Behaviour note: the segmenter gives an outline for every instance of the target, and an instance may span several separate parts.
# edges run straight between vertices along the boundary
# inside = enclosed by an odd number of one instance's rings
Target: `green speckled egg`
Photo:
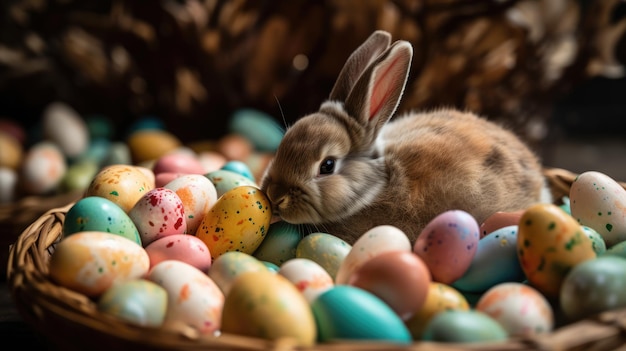
[[[261,260],[273,263],[279,266],[283,263],[290,259],[295,258],[296,254],[296,248],[302,237],[302,235],[298,229],[298,226],[282,221],[271,223],[266,237],[254,253],[254,256]]]
[[[221,169],[210,172],[205,175],[213,184],[217,192],[217,196],[220,197],[225,193],[230,190],[238,186],[257,186],[257,184],[252,180],[240,174],[230,170]]]
[[[607,249],[606,244],[604,240],[600,234],[597,231],[590,227],[582,225],[583,230],[591,240],[592,241],[593,249],[596,254],[596,255],[600,255],[604,253]]]
[[[505,341],[509,337],[504,328],[495,320],[486,314],[475,310],[449,310],[438,313],[427,325],[422,340],[441,342],[463,343]]]
[[[251,255],[260,245],[267,233],[272,215],[269,199],[261,190],[253,186],[238,186],[228,191],[222,195],[205,215],[195,234],[199,238],[207,244],[213,260],[228,251],[240,251]]]
[[[74,233],[86,231],[95,231],[111,233],[122,236],[135,242],[141,246],[141,239],[136,226],[128,214],[124,211],[115,203],[105,198],[96,196],[89,196],[78,200],[67,212],[63,226],[63,236],[66,237]]]
[[[164,320],[167,309],[167,293],[162,287],[150,281],[141,279],[137,279],[120,283],[111,287],[102,294],[98,301],[98,309],[103,312],[113,315],[133,324],[142,326],[155,327],[161,326]]]
[[[304,237],[298,244],[296,248],[296,258],[308,258],[323,267],[334,280],[341,264],[350,251],[352,246],[338,237],[325,233],[313,233]]]

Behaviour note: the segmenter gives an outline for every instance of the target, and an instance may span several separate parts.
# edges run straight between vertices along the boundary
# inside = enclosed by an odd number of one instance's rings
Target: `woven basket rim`
[[[66,213],[75,201],[66,205],[48,210],[25,229],[10,249],[7,274],[11,295],[22,317],[40,333],[58,342],[69,342],[67,334],[61,335],[60,331],[76,329],[92,337],[84,343],[90,342],[96,346],[110,345],[96,349],[104,349],[114,344],[117,349],[136,348],[162,350],[266,350],[270,349],[322,351],[343,350],[389,350],[413,348],[423,350],[527,350],[531,349],[586,350],[611,350],[626,343],[626,309],[615,310],[560,327],[550,333],[524,338],[511,338],[504,342],[451,344],[447,343],[416,341],[409,345],[352,341],[318,344],[308,347],[298,346],[290,339],[270,340],[225,334],[214,336],[201,335],[190,327],[171,329],[142,327],[121,321],[98,311],[96,303],[83,295],[54,284],[47,276],[48,259],[62,231],[62,224]],[[557,168],[546,168],[545,173],[556,200],[568,194],[569,189],[577,174],[566,170]],[[626,183],[620,183],[626,190]]]

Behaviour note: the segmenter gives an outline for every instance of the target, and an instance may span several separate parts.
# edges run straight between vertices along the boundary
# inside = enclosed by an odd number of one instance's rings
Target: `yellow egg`
[[[23,154],[23,148],[19,141],[11,135],[7,133],[0,131],[0,167],[5,167],[9,168],[13,170],[18,170],[22,160]]]
[[[128,138],[127,143],[134,163],[138,164],[157,159],[165,154],[182,146],[182,142],[177,137],[171,133],[163,130],[155,129],[144,129],[133,132]]]
[[[86,190],[84,196],[98,196],[106,198],[115,203],[128,213],[142,196],[154,188],[154,184],[153,180],[146,176],[143,170],[138,166],[115,164],[104,168],[97,173]]]
[[[292,338],[297,345],[310,346],[315,343],[317,335],[317,329],[312,311],[303,294],[284,276],[268,271],[247,272],[242,274],[234,283],[224,302],[222,317],[222,332],[274,340],[281,338]]]
[[[523,270],[530,284],[549,298],[558,298],[562,283],[566,275],[576,264],[596,257],[592,241],[586,234],[581,225],[572,217],[557,206],[552,204],[536,204],[525,210],[520,219],[517,239],[518,255]]]
[[[255,186],[238,186],[228,191],[222,195],[205,215],[197,230],[195,235],[206,243],[214,260],[225,252],[232,251],[238,251],[251,254],[256,250],[266,236],[272,215],[269,201],[266,195]]]
[[[429,285],[426,300],[420,309],[409,319],[405,323],[409,330],[414,340],[420,340],[427,325],[434,316],[440,312],[448,310],[462,310],[466,311],[471,308],[466,298],[457,290],[449,285],[433,281]]]

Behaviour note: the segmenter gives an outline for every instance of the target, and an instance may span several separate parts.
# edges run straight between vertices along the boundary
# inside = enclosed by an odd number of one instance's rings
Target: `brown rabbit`
[[[413,242],[428,222],[444,211],[455,209],[467,211],[480,223],[493,212],[523,209],[534,203],[551,201],[540,163],[528,147],[511,132],[485,119],[468,112],[444,109],[423,113],[409,113],[390,120],[397,108],[406,83],[413,52],[410,43],[396,40],[391,46],[391,36],[385,31],[376,31],[349,57],[338,78],[328,100],[321,104],[319,111],[301,118],[288,129],[261,182],[261,188],[268,195],[274,210],[284,221],[295,224],[307,224],[310,230],[330,233],[352,243],[373,226],[388,224],[401,228]]]

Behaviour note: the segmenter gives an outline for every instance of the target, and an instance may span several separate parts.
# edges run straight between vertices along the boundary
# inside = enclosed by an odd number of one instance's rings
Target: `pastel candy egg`
[[[217,200],[217,192],[212,182],[203,175],[197,174],[186,174],[180,176],[164,185],[164,188],[170,189],[175,192],[183,203],[184,211],[187,224],[187,233],[195,233],[204,216]]]
[[[572,184],[570,188],[570,208],[572,216],[582,225],[589,226],[598,232],[603,238],[608,248],[609,247],[619,242],[626,240],[626,190],[618,183],[613,179],[605,174],[595,171],[588,171],[579,175]]]
[[[457,210],[452,210],[441,213],[428,223],[416,240],[413,251],[423,259],[431,272],[433,280],[449,284],[460,278],[468,269],[476,252],[480,236],[479,226],[474,217],[465,211]]]
[[[337,237],[327,233],[318,233],[308,234],[297,243],[295,254],[296,258],[307,258],[317,263],[327,271],[334,281],[342,263],[353,247],[343,240]],[[356,257],[351,259],[356,261]]]
[[[520,336],[527,337],[539,334],[552,332],[554,325],[554,317],[551,305],[545,297],[537,290],[525,284],[512,282],[498,284],[488,290],[481,296],[476,305],[476,310],[483,312],[490,316],[502,325],[510,336]]]
[[[537,204],[527,208],[520,220],[517,239],[518,255],[522,268],[530,284],[549,298],[554,298],[558,297],[562,282],[568,272],[576,265],[582,262],[596,257],[591,239],[587,236],[582,228],[575,219],[555,205],[551,204]]]
[[[271,224],[264,240],[254,252],[253,255],[257,258],[261,260],[270,262],[280,266],[283,263],[291,259],[296,257],[296,248],[302,237],[299,230],[298,226],[283,221],[279,221]]]
[[[75,233],[61,240],[56,246],[49,263],[49,273],[51,278],[60,285],[90,297],[96,297],[117,283],[142,277],[149,271],[149,258],[145,250],[138,244],[124,237],[110,233],[90,231]]]
[[[265,237],[270,224],[272,213],[270,204],[266,195],[256,187],[250,186],[240,186],[230,190],[220,197],[206,214],[196,232],[196,236],[206,243],[214,259],[229,251],[239,251],[251,254],[257,249]]]
[[[400,344],[408,344],[411,340],[410,333],[398,315],[385,303],[372,293],[350,285],[337,285],[318,296],[311,305],[319,332],[318,338],[322,343],[343,340],[382,341]]]
[[[250,168],[247,164],[242,161],[236,160],[232,160],[225,163],[221,168],[222,170],[226,170],[234,172],[243,176],[249,179],[254,182],[256,181],[254,176]]]
[[[483,237],[479,240],[476,252],[466,272],[458,279],[450,285],[464,292],[470,292],[481,293],[497,284],[505,282],[520,282],[525,279],[525,276],[518,259],[517,252],[517,241],[518,225],[512,225],[500,228]]]
[[[44,136],[59,146],[65,156],[71,159],[75,158],[83,154],[87,149],[89,145],[90,137],[88,129],[85,121],[73,108],[66,104],[61,102],[54,102],[47,106],[43,112],[42,119],[42,129]]]
[[[334,286],[334,282],[332,278],[325,269],[315,262],[311,260],[303,258],[294,258],[287,261],[280,266],[278,273],[288,279],[304,296],[310,304],[322,293]]]
[[[268,270],[266,266],[263,262],[248,254],[236,251],[229,251],[216,258],[208,271],[208,274],[223,292],[224,294],[228,294],[233,283],[242,273],[249,272],[256,272]]]
[[[146,246],[145,249],[150,259],[150,263],[151,267],[165,260],[177,260],[185,262],[204,272],[208,271],[211,265],[211,258],[209,250],[205,243],[195,236],[187,234],[173,234],[155,240]]]
[[[106,232],[122,236],[141,246],[141,239],[138,231],[132,219],[115,203],[105,198],[96,196],[89,196],[80,199],[68,209],[63,225],[63,236],[66,237],[77,232],[92,231]]]
[[[159,263],[150,269],[147,279],[161,286],[167,293],[168,298],[166,315],[163,326],[167,328],[178,329],[180,324],[193,328],[202,334],[212,334],[220,329],[222,312],[224,305],[224,295],[214,282],[203,272],[188,263],[175,260],[167,260]]]
[[[125,321],[139,326],[156,327],[160,327],[164,321],[167,308],[167,292],[161,287],[152,282],[141,279],[131,280],[114,285],[102,294],[98,301],[98,309],[103,312],[117,317]]]
[[[128,213],[141,197],[154,188],[154,179],[145,174],[143,167],[128,165],[117,164],[106,167],[99,171],[95,176],[85,191],[84,196],[100,196],[108,199],[115,203]]]
[[[160,173],[168,172],[186,174],[204,174],[204,168],[194,153],[179,151],[172,151],[158,158],[153,166],[153,172],[157,175]]]
[[[222,332],[271,340],[289,338],[292,344],[303,346],[311,346],[316,342],[317,330],[314,317],[308,302],[296,287],[282,275],[265,270],[265,271],[243,273],[234,283],[225,299],[222,317]]]
[[[216,189],[218,198],[228,191],[236,187],[241,186],[257,186],[255,182],[248,178],[242,175],[232,171],[222,169],[213,171],[204,175],[212,182]]]
[[[129,216],[136,225],[144,247],[157,239],[170,235],[187,233],[187,225],[186,218],[182,201],[173,190],[165,188],[156,188],[147,192],[140,198],[129,212]]]
[[[425,329],[422,339],[428,341],[451,343],[464,343],[487,342],[504,341],[508,339],[507,331],[498,322],[488,315],[480,311],[474,310],[448,310],[440,313],[433,317]]]
[[[67,166],[65,157],[59,147],[54,143],[47,141],[43,141],[35,144],[28,149],[22,162],[20,170],[20,182],[22,188],[27,194],[36,195],[42,195],[50,193],[57,189],[63,178],[67,170]]]

